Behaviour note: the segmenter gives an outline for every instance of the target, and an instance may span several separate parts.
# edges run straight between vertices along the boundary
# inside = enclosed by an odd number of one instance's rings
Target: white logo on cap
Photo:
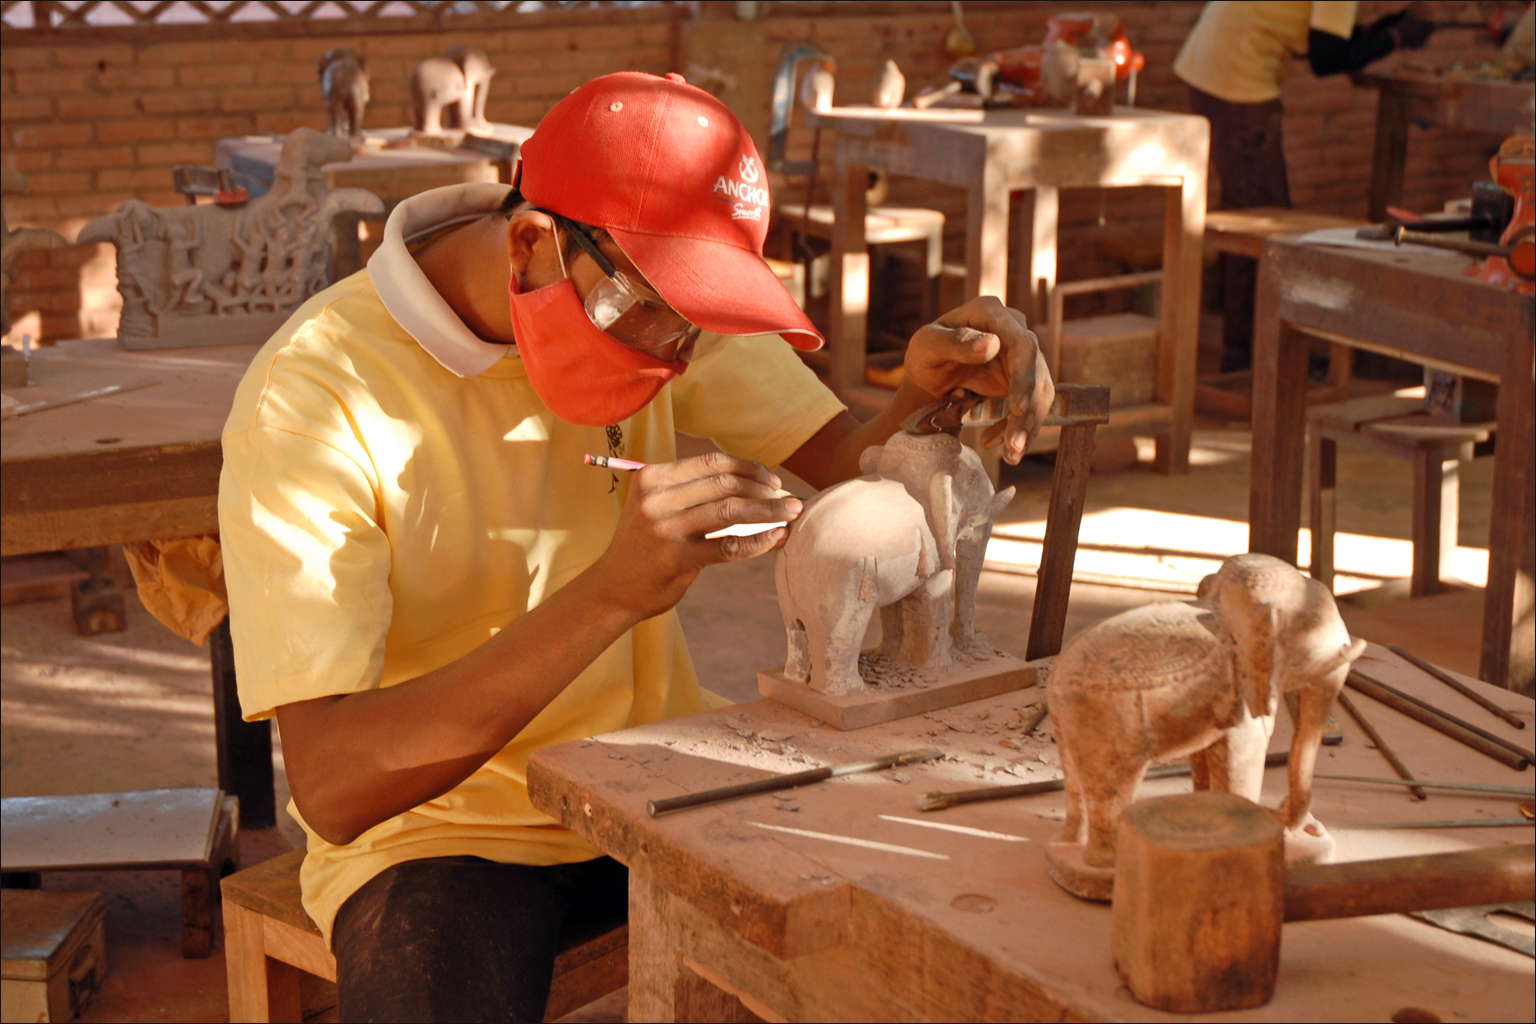
[[[762,206],[756,206],[750,207],[743,203],[738,202],[733,204],[731,220],[745,220],[760,221],[762,216]]]
[[[759,171],[756,163],[750,155],[742,154],[739,173],[743,181],[749,184],[755,184],[759,179]]]

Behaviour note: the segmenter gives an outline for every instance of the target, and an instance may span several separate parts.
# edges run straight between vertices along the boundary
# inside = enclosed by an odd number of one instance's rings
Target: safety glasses
[[[593,261],[605,275],[588,293],[584,301],[585,311],[593,324],[623,344],[658,359],[671,360],[689,351],[702,331],[680,315],[654,290],[619,270],[584,229],[569,219],[544,209]]]

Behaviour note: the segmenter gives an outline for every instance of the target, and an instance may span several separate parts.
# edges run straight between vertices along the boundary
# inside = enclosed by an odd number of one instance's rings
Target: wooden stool
[[[207,958],[214,949],[215,888],[221,875],[235,868],[240,824],[239,800],[216,789],[191,788],[47,797],[12,797],[0,802],[0,817],[7,839],[0,862],[6,888],[37,889],[43,872],[95,870],[181,870],[182,952],[185,958]]]
[[[4,946],[0,976],[0,1021],[68,1022],[79,1016],[99,987],[106,972],[104,932],[105,903],[99,892],[64,892],[6,889],[0,892],[0,946]]]
[[[230,1014],[231,1022],[302,1021],[299,986],[299,971],[335,982],[337,961],[302,905],[299,872],[306,851],[294,850],[228,877],[222,883]],[[628,926],[624,919],[573,923],[561,939],[544,1020],[552,1021],[628,983]]]
[[[1410,593],[1414,597],[1439,593],[1441,577],[1449,574],[1457,539],[1459,515],[1459,463],[1472,458],[1474,445],[1490,440],[1495,424],[1458,424],[1424,413],[1422,399],[1385,395],[1310,407],[1307,412],[1309,443],[1309,496],[1312,530],[1311,576],[1332,589],[1334,574],[1334,536],[1336,525],[1336,455],[1338,441],[1362,443],[1387,454],[1410,458],[1415,466],[1412,529],[1413,559]]]

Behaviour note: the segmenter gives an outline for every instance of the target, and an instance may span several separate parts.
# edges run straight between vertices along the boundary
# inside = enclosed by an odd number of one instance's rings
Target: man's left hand
[[[1054,386],[1034,333],[1029,330],[1024,315],[991,296],[980,296],[919,329],[912,337],[905,357],[906,381],[938,399],[960,387],[987,397],[1009,396],[1007,419],[988,428],[982,437],[985,448],[1003,444],[1003,457],[1011,464],[1017,464],[1038,432],[1054,400]]]

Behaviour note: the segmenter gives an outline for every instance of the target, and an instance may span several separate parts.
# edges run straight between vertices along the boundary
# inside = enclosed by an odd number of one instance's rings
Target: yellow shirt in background
[[[1207,3],[1174,63],[1174,73],[1187,84],[1230,103],[1262,103],[1278,99],[1291,60],[1308,52],[1309,29],[1313,28],[1347,39],[1352,35],[1359,2],[1295,2],[1291,0],[1213,0]]]
[[[461,658],[582,572],[605,550],[614,532],[631,476],[582,466],[583,453],[616,454],[648,462],[676,458],[674,430],[714,439],[732,454],[777,466],[844,408],[779,337],[703,337],[690,369],[617,429],[573,426],[554,417],[533,392],[520,359],[503,357],[474,377],[450,372],[389,314],[365,270],[312,297],[261,351],[240,386],[223,437],[220,524],[241,702],[247,719],[269,718],[279,704],[397,684]],[[370,829],[350,845],[333,846],[310,830],[302,878],[306,909],[328,937],[341,903],[383,868],[408,860],[457,854],[534,865],[587,861],[599,852],[531,806],[525,789],[527,755],[540,747],[699,711],[711,705],[695,676],[675,611],[641,623],[609,648],[510,743],[453,791]]]

